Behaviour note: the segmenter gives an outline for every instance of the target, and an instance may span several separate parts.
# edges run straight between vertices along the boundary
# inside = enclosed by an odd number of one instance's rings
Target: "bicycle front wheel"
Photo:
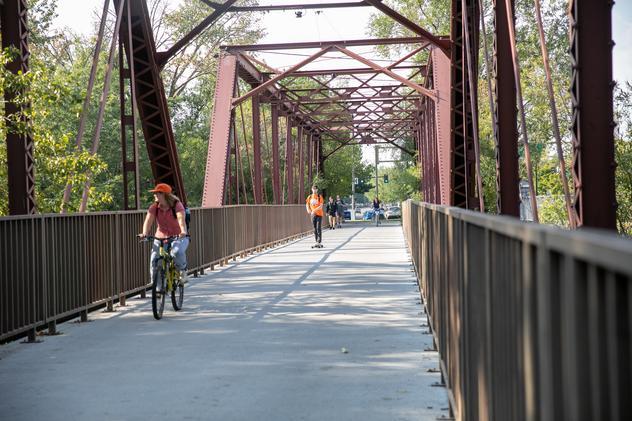
[[[171,299],[174,310],[178,311],[182,309],[183,301],[184,290],[184,286],[180,280],[174,281],[175,283],[172,289],[171,294]]]
[[[162,318],[163,311],[164,309],[166,289],[165,274],[164,270],[160,267],[156,267],[154,270],[152,286],[152,307],[154,318],[158,320]]]

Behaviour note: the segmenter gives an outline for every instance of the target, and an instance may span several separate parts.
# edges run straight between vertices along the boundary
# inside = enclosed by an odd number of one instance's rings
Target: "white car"
[[[391,207],[386,210],[385,215],[386,219],[390,219],[401,218],[402,215],[400,207]]]

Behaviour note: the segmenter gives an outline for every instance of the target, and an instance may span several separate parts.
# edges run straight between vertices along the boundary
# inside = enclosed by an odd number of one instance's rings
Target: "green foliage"
[[[350,197],[352,192],[353,174],[361,183],[355,186],[356,193],[363,193],[361,186],[369,184],[372,176],[372,166],[362,163],[362,151],[360,146],[356,145],[352,146],[346,146],[337,151],[325,160],[324,178],[326,183],[325,192],[327,196],[333,196]],[[337,144],[333,142],[328,142],[326,147],[333,149]]]
[[[59,212],[66,183],[73,185],[68,211],[77,211],[85,181],[90,177],[91,183],[88,205],[89,210],[116,210],[122,208],[122,161],[121,156],[118,63],[116,58],[101,131],[97,155],[91,154],[98,107],[97,102],[103,91],[108,46],[111,40],[106,31],[94,88],[86,121],[86,128],[81,148],[75,146],[80,115],[86,92],[97,27],[91,37],[74,34],[70,29],[54,30],[52,23],[56,15],[57,0],[29,0],[29,25],[30,71],[24,75],[12,75],[3,67],[9,58],[9,52],[5,50],[0,57],[0,89],[25,93],[17,98],[25,108],[24,116],[31,123],[26,127],[20,114],[10,123],[2,110],[0,121],[0,134],[4,137],[8,126],[21,133],[27,132],[34,138],[36,169],[36,198],[39,212]],[[195,39],[191,44],[172,59],[161,74],[168,98],[181,167],[190,205],[199,205],[201,201],[217,60],[220,44],[253,43],[263,35],[257,14],[226,15]],[[178,39],[208,15],[208,10],[196,0],[183,0],[174,11],[169,9],[167,0],[149,0],[149,7],[158,49],[164,48],[166,42]],[[141,204],[152,199],[147,189],[154,184],[141,129],[138,123]],[[0,194],[7,198],[6,143],[0,143]],[[7,202],[1,201],[0,214],[7,214]],[[110,31],[114,17],[109,16]]]
[[[630,236],[632,235],[632,83],[628,82],[622,86],[615,89],[615,116],[618,126],[615,132],[615,159],[617,163],[616,173],[617,199],[618,206],[617,213],[617,219],[618,229],[620,233]]]

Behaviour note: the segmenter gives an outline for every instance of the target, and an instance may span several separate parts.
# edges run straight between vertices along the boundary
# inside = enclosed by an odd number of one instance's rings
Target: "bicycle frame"
[[[174,259],[169,252],[172,243],[175,238],[171,237],[167,239],[162,239],[154,238],[155,241],[159,241],[159,255],[158,259],[162,261],[162,270],[164,271],[167,283],[165,292],[167,293],[172,291],[175,285],[175,281],[179,278],[179,272],[180,271],[176,270]]]

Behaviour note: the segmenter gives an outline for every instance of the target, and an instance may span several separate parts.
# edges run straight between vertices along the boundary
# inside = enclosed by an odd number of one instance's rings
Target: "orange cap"
[[[160,183],[156,185],[154,189],[150,190],[150,192],[158,192],[167,193],[167,194],[172,192],[172,189],[168,184],[164,183]]]

